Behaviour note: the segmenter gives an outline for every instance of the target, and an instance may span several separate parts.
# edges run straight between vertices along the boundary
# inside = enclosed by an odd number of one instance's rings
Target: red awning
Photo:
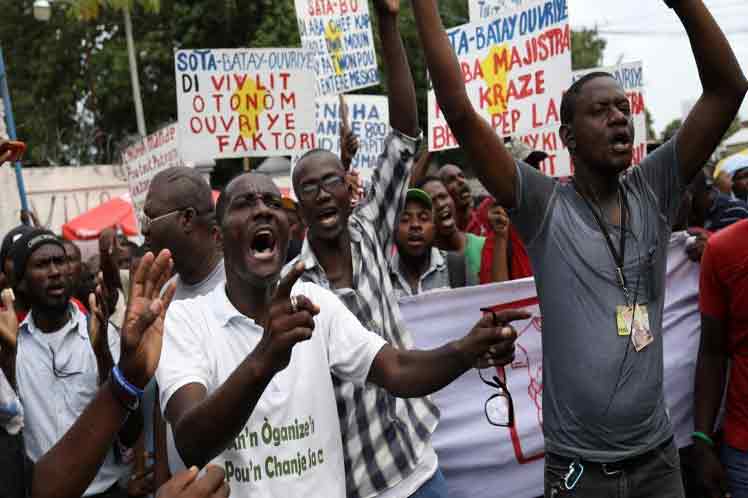
[[[133,208],[129,195],[126,194],[109,200],[71,220],[62,226],[63,238],[70,240],[84,240],[97,239],[102,231],[107,228],[118,227],[127,236],[133,236],[139,234]]]

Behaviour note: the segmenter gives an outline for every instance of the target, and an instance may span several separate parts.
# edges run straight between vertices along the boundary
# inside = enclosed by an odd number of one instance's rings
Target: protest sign
[[[387,97],[371,95],[356,95],[344,96],[345,102],[349,109],[349,116],[351,131],[359,138],[359,149],[351,164],[352,169],[362,170],[364,174],[375,167],[378,157],[384,150],[384,142],[391,129],[389,123],[389,110]],[[339,157],[340,153],[340,113],[338,97],[319,97],[317,101],[317,122],[316,135],[318,147],[332,152]]]
[[[258,156],[289,155],[315,147],[314,126],[314,83],[314,58],[311,53],[300,49],[274,49],[228,49],[180,50],[175,53],[175,61],[180,139],[180,150],[184,159],[194,162],[207,159]]]
[[[473,369],[432,396],[442,415],[432,440],[452,498],[532,498],[543,494],[542,373],[542,322],[534,282],[532,278],[495,284],[428,293],[403,299],[400,306],[406,328],[411,331],[417,348],[431,349],[464,336],[481,317],[480,308],[495,306],[527,310],[532,314],[532,318],[514,323],[518,336],[514,361],[505,367],[506,381],[514,402],[515,428],[501,428],[490,425],[484,411],[484,402],[496,391],[484,384]],[[689,261],[685,252],[686,232],[673,234],[668,248],[665,303],[663,316],[664,390],[677,445],[681,447],[691,444],[690,435],[693,430],[693,383],[700,333],[698,298],[699,264]],[[484,376],[492,373],[484,370]]]
[[[294,0],[302,46],[314,54],[317,76],[317,95],[335,95],[378,84],[378,72],[368,4],[367,0],[341,0],[335,1],[303,0]]]
[[[469,17],[471,22],[473,22],[494,17],[507,10],[519,8],[523,3],[527,3],[528,0],[469,0]]]
[[[178,124],[170,124],[125,149],[122,153],[122,162],[127,173],[130,196],[135,210],[136,218],[139,222],[152,178],[159,172],[171,167],[184,165],[179,152]]]
[[[516,9],[508,10],[499,16],[450,29],[448,35],[459,62],[469,99],[479,114],[488,121],[500,136],[516,136],[559,123],[560,98],[571,81],[571,34],[566,0],[536,0]],[[458,147],[458,143],[439,108],[433,89],[428,90],[429,150],[436,151]]]
[[[645,113],[643,71],[642,62],[633,62],[614,66],[575,71],[572,76],[573,82],[592,72],[607,72],[613,76],[625,91],[629,101],[634,127],[633,157],[632,164],[639,164],[647,154],[646,117]],[[573,167],[568,149],[563,146],[556,125],[524,134],[518,137],[534,149],[542,150],[549,154],[549,158],[541,163],[541,170],[552,176],[567,176],[573,174]]]

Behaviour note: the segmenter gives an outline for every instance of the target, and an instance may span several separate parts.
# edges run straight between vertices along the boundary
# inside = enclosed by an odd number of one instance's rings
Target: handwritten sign
[[[180,150],[185,160],[196,161],[204,159],[258,156],[289,155],[315,147],[314,126],[314,91],[315,79],[313,54],[301,49],[207,49],[203,50],[181,50],[176,52],[175,59],[180,140]]]
[[[508,10],[499,16],[450,29],[448,35],[461,67],[468,96],[477,112],[487,120],[500,136],[517,136],[560,123],[560,99],[571,80],[571,34],[566,0],[535,0],[518,9]],[[432,88],[428,90],[429,150],[436,151],[459,147],[439,107]]]
[[[573,72],[573,82],[587,74],[594,72],[606,72],[611,74],[621,86],[628,97],[635,130],[632,165],[639,164],[646,155],[647,148],[646,124],[644,98],[643,68],[641,61],[614,66],[582,70]],[[555,125],[522,134],[519,138],[533,149],[545,151],[550,156],[540,164],[541,170],[552,176],[570,176],[573,172],[573,166],[569,152],[563,145],[558,132],[559,127]]]
[[[152,178],[159,172],[171,167],[185,165],[179,153],[178,125],[170,124],[127,148],[122,152],[122,161],[127,172],[128,183],[131,200],[135,209],[136,221],[140,219]]]
[[[295,5],[302,46],[314,54],[317,71],[317,95],[335,95],[378,84],[378,72],[368,4],[367,0],[295,0]]]
[[[494,17],[508,10],[515,9],[521,7],[523,3],[527,3],[527,0],[469,0],[469,17],[471,22],[473,22]]]
[[[375,167],[378,157],[384,150],[384,142],[391,129],[389,123],[389,112],[387,96],[361,95],[345,95],[345,102],[349,109],[349,117],[351,130],[359,138],[359,149],[350,167],[359,170],[370,170]],[[317,101],[317,125],[316,134],[318,147],[329,150],[340,157],[340,113],[338,97],[319,97]]]

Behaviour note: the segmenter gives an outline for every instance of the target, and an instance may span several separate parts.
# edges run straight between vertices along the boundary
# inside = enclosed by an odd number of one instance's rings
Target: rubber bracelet
[[[714,447],[715,443],[713,439],[708,435],[703,432],[697,431],[696,431],[692,433],[692,438],[695,439],[699,439],[707,443],[709,446]]]
[[[142,389],[140,389],[129,382],[124,376],[118,366],[114,366],[112,370],[112,376],[114,380],[118,385],[120,387],[130,395],[139,399],[142,399],[144,392]]]

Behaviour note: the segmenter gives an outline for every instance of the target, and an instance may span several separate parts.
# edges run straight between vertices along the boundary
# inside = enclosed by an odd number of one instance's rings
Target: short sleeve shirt
[[[517,207],[510,217],[525,243],[532,262],[543,319],[543,415],[546,450],[561,455],[602,462],[616,461],[644,453],[673,436],[662,389],[663,376],[662,321],[666,252],[672,225],[683,190],[678,171],[675,141],[671,140],[620,176],[630,216],[626,234],[624,274],[633,299],[647,307],[654,342],[640,352],[634,351],[630,337],[617,335],[615,306],[627,304],[624,293],[617,281],[614,261],[603,235],[592,213],[571,182],[561,182],[546,176],[522,162],[517,163]],[[619,226],[607,225],[614,247],[618,247],[621,234]]]
[[[232,443],[213,462],[224,469],[234,497],[320,496],[340,498],[345,497],[345,480],[340,429],[330,372],[359,386],[365,382],[374,358],[385,343],[382,338],[366,330],[332,293],[311,283],[296,283],[291,294],[303,294],[320,307],[312,339],[295,345],[289,366],[274,376],[262,395],[244,428]],[[263,331],[254,321],[238,312],[226,295],[225,286],[221,285],[205,296],[174,302],[167,312],[161,360],[156,375],[160,391],[161,406],[164,411],[172,395],[188,383],[205,385],[209,395],[221,386],[260,341]]]

